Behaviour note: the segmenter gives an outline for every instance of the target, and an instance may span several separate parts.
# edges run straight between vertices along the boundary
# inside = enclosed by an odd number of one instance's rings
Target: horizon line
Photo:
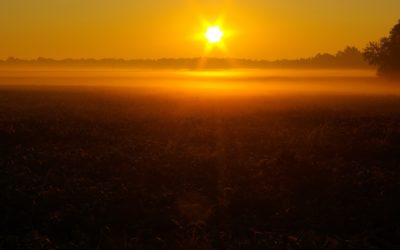
[[[325,52],[320,52],[313,55],[303,57],[293,58],[280,58],[272,59],[260,58],[238,57],[226,57],[208,56],[174,57],[164,57],[150,58],[140,57],[132,58],[110,57],[73,57],[55,58],[42,56],[38,56],[33,58],[23,58],[15,56],[9,56],[5,58],[0,58],[0,61],[16,60],[25,61],[29,61],[50,60],[55,61],[78,60],[94,60],[98,61],[105,60],[135,61],[149,61],[172,60],[207,59],[230,60],[235,60],[258,61],[270,62],[287,61],[291,61],[312,59],[322,55],[322,56],[326,55],[328,56],[330,55],[336,57],[340,52],[344,52],[348,49],[353,50],[361,54],[363,50],[361,50],[355,46],[347,46],[343,49],[337,51],[333,53]]]

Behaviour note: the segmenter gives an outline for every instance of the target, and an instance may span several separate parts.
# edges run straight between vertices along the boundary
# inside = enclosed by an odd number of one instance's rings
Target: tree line
[[[0,60],[0,67],[29,68],[41,67],[56,68],[116,68],[127,69],[131,68],[168,69],[188,69],[192,70],[213,69],[253,68],[256,69],[281,68],[368,68],[369,66],[363,58],[362,51],[354,47],[346,47],[346,48],[334,54],[324,53],[320,53],[312,57],[297,59],[287,59],[271,61],[267,60],[240,59],[236,58],[172,58],[150,59],[134,59],[130,60],[110,58],[102,59],[68,59],[58,60],[42,57],[31,60],[24,60],[12,57],[5,60]]]

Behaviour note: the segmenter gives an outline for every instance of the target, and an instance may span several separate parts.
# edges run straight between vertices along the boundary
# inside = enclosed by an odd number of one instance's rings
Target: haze
[[[387,33],[398,18],[400,2],[396,0],[359,0],[347,1],[343,0],[269,1],[254,0],[244,1],[231,1],[157,0],[137,1],[117,0],[113,1],[45,0],[40,1],[22,0],[2,0],[0,12],[0,59],[12,56],[26,59],[39,57],[62,58],[133,58],[194,57],[203,55],[204,41],[195,38],[199,33],[203,32],[202,21],[214,22],[223,16],[223,28],[231,31],[231,36],[225,40],[227,51],[213,49],[208,56],[260,59],[298,58],[310,56],[320,52],[333,53],[350,44],[361,48],[370,41],[378,39]]]
[[[102,90],[107,93],[122,90],[126,94],[135,96],[140,95],[158,95],[174,97],[182,96],[195,97],[256,97],[310,95],[353,95],[366,96],[373,95],[400,96],[400,85],[384,81],[375,76],[375,70],[297,70],[293,69],[287,70],[275,70],[244,70],[202,71],[191,71],[123,70],[95,70],[85,71],[79,70],[45,71],[41,70],[25,71],[0,71],[0,89],[16,88],[51,89],[57,88],[88,89],[95,91]]]

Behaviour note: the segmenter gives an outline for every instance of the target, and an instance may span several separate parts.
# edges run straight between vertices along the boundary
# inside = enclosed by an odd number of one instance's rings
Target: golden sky
[[[204,22],[214,23],[223,20],[221,27],[226,34],[223,38],[225,50],[214,47],[207,56],[270,59],[308,57],[320,52],[334,53],[348,45],[364,47],[368,41],[375,40],[387,34],[400,17],[400,0],[236,0],[59,0],[0,0],[0,59],[12,56],[22,58],[50,57],[58,59],[65,58],[127,58],[196,57],[204,55],[205,39],[199,39],[205,31]]]

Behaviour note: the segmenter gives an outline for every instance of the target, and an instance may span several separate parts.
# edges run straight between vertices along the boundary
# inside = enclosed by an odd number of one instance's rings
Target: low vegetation
[[[309,96],[256,98],[252,100],[208,97],[188,98],[152,96],[135,96],[125,93],[105,91],[66,89],[0,90],[0,249],[398,249],[400,245],[400,174],[399,165],[400,139],[400,99],[396,97]]]

